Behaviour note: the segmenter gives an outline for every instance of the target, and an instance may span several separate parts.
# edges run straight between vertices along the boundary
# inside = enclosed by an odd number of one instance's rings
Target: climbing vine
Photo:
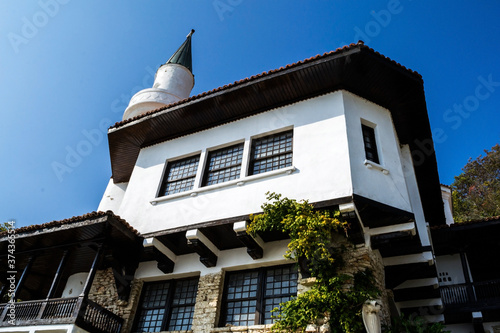
[[[275,193],[267,193],[267,202],[262,205],[263,214],[252,216],[247,231],[254,236],[259,232],[270,231],[280,231],[289,235],[290,240],[285,257],[306,264],[301,266],[301,273],[315,278],[316,282],[311,289],[284,303],[277,309],[273,310],[277,320],[273,326],[273,331],[280,332],[287,332],[304,331],[309,324],[328,323],[332,332],[361,332],[363,328],[361,313],[362,306],[365,301],[377,297],[379,293],[372,274],[370,270],[361,271],[353,276],[339,273],[344,264],[342,257],[348,247],[340,246],[338,240],[340,234],[346,236],[349,225],[341,220],[339,211],[317,210],[306,201],[296,201]]]

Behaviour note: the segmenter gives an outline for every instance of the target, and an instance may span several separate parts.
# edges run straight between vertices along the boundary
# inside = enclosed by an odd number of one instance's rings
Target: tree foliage
[[[376,298],[379,293],[370,270],[360,271],[354,276],[339,274],[339,269],[343,267],[342,254],[346,249],[335,244],[336,239],[347,231],[348,224],[339,220],[339,212],[333,212],[316,210],[306,201],[298,201],[282,197],[280,194],[268,193],[267,198],[268,202],[262,205],[263,214],[252,216],[248,231],[252,235],[262,231],[281,231],[287,233],[291,239],[285,257],[290,259],[306,261],[308,270],[311,276],[316,278],[316,282],[310,290],[283,304],[275,312],[277,320],[273,327],[273,331],[284,332],[304,331],[309,324],[325,321],[330,325],[331,332],[359,332],[363,330],[361,315],[362,305],[366,300]]]
[[[2,222],[4,223],[0,223],[0,233],[6,231],[10,228],[12,228],[12,227],[11,223],[7,222]]]
[[[454,213],[454,218],[456,222],[460,222],[479,219],[487,217],[496,216],[500,215],[500,145],[497,144],[492,147],[491,151],[485,150],[485,156],[481,155],[474,160],[470,159],[463,169],[461,174],[457,176],[451,186],[452,190]]]

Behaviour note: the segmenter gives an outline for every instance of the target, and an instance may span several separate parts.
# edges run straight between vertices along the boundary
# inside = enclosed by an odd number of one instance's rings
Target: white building
[[[268,191],[279,193],[291,198],[306,199],[319,207],[339,207],[356,222],[351,237],[359,243],[379,251],[389,276],[386,280],[387,287],[394,290],[396,307],[402,310],[441,305],[430,239],[427,224],[437,225],[445,223],[434,154],[425,154],[422,148],[432,144],[421,77],[360,43],[244,80],[155,110],[141,109],[142,113],[128,119],[128,110],[136,107],[136,98],[149,90],[141,91],[133,97],[122,121],[108,130],[113,176],[99,207],[101,211],[111,210],[129,222],[171,261],[168,276],[152,262],[142,262],[135,276],[146,281],[209,274],[282,264],[286,241],[277,240],[258,243],[263,250],[262,258],[253,258],[245,253],[235,231],[242,229],[250,214],[258,213]],[[162,86],[163,72],[173,65],[166,64],[156,73],[155,86]],[[194,82],[190,76],[174,83],[184,87]],[[200,247],[186,247],[186,238]],[[430,320],[442,320],[442,314],[435,314]],[[147,103],[161,101],[154,96]]]
[[[260,212],[267,192],[276,192],[290,198],[305,199],[319,208],[338,209],[351,225],[349,237],[374,265],[380,276],[385,277],[386,300],[385,311],[424,315],[428,321],[443,321],[444,317],[429,227],[445,225],[445,216],[421,76],[367,47],[361,42],[239,81],[189,98],[194,82],[191,63],[191,32],[184,43],[157,72],[153,87],[134,94],[124,114],[124,119],[110,128],[108,134],[113,175],[97,210],[104,212],[54,223],[54,235],[66,235],[72,230],[86,230],[99,223],[113,221],[111,229],[115,236],[103,239],[88,237],[105,248],[95,254],[94,265],[91,260],[63,275],[62,263],[51,268],[57,276],[68,278],[65,288],[51,288],[43,306],[47,308],[51,297],[66,297],[73,284],[87,286],[79,291],[84,299],[93,300],[122,317],[122,331],[145,331],[252,332],[271,322],[269,308],[296,294],[299,276],[296,267],[282,258],[288,242],[284,235],[270,233],[254,239],[245,232],[249,216]],[[55,321],[43,323],[44,311],[37,309],[37,329],[28,319],[18,322],[25,327],[18,330],[0,325],[0,332],[61,332],[85,328],[73,321],[69,329]],[[18,231],[26,237],[26,253],[38,249],[28,240],[35,235],[47,235],[47,228],[36,226]],[[55,247],[62,237],[48,237]],[[25,298],[33,299],[33,292],[24,291]],[[266,287],[269,292],[280,295],[266,298]],[[282,282],[269,285],[263,279]],[[113,237],[123,240],[118,246]],[[108,327],[102,332],[115,332]]]

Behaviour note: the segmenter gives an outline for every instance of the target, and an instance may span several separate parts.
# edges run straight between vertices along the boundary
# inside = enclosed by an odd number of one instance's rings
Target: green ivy
[[[311,289],[287,302],[281,304],[279,308],[273,310],[277,320],[273,326],[273,331],[279,332],[304,331],[309,324],[321,323],[326,321],[330,326],[331,332],[344,332],[351,333],[364,331],[361,315],[362,306],[366,300],[375,298],[379,295],[379,291],[376,287],[372,272],[368,270],[358,272],[355,276],[351,276],[338,273],[344,265],[342,257],[349,248],[339,246],[335,241],[341,235],[345,238],[349,227],[346,222],[340,220],[340,213],[324,210],[315,210],[313,206],[306,201],[298,201],[284,197],[275,193],[267,193],[267,202],[262,205],[263,214],[252,216],[247,231],[254,236],[259,232],[272,231],[279,231],[289,234],[290,240],[285,257],[294,260],[307,262],[307,273],[316,278],[316,282]]]

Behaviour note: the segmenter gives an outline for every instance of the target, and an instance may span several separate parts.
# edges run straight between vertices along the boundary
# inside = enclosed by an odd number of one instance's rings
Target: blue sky
[[[378,1],[220,0],[152,0],[146,1],[12,0],[0,2],[0,101],[1,105],[0,136],[0,222],[15,218],[18,227],[67,218],[96,210],[111,174],[106,134],[107,126],[120,120],[129,99],[137,91],[152,86],[154,72],[180,45],[191,28],[197,29],[193,39],[193,67],[195,83],[193,95],[272,69],[332,50],[360,39],[377,51],[423,75],[428,110],[434,134],[441,183],[450,184],[470,157],[475,158],[500,141],[500,68],[499,64],[500,2],[491,0],[479,1],[462,1],[382,0]],[[66,165],[65,171],[55,171],[59,165]]]

